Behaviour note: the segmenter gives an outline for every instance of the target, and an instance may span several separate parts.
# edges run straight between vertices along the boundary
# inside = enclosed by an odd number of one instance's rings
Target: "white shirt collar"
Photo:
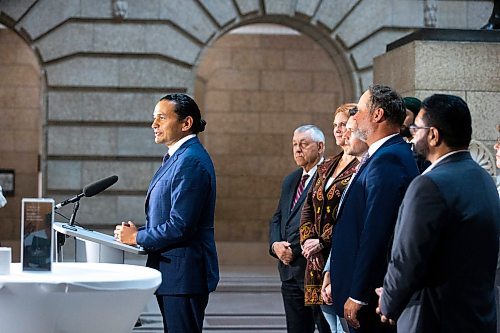
[[[457,151],[452,151],[444,155],[443,155],[435,161],[426,169],[424,171],[422,174],[422,175],[427,173],[433,169],[436,165],[447,157],[457,153],[464,152],[468,152],[468,150],[455,150]]]
[[[324,159],[324,157],[321,157],[320,161],[313,167],[307,172],[303,169],[302,176],[308,174],[309,176],[306,181],[304,186],[307,187],[308,184],[313,177],[316,172],[317,168],[319,164],[323,163]]]
[[[168,149],[168,153],[171,157],[181,146],[181,145],[190,139],[197,136],[195,135],[197,134],[191,134],[184,137],[179,140],[174,144],[170,147]]]
[[[368,153],[370,157],[387,141],[391,138],[399,134],[400,133],[395,133],[380,139],[371,144],[368,149]]]

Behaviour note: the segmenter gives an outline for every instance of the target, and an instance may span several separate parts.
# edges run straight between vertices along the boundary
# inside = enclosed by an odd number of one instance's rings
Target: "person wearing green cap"
[[[418,98],[414,97],[404,97],[403,100],[404,106],[406,110],[406,117],[401,127],[400,132],[401,136],[411,145],[412,145],[410,142],[413,138],[410,132],[410,127],[414,122],[415,117],[419,113],[422,103]],[[421,174],[431,163],[423,157],[419,155],[414,152],[414,157],[418,168]],[[413,148],[412,146],[412,152]]]
[[[403,99],[404,105],[406,109],[406,117],[401,128],[400,133],[409,143],[412,138],[411,132],[410,134],[409,126],[412,125],[416,116],[420,110],[421,106],[421,102],[418,98],[412,97],[404,97]]]

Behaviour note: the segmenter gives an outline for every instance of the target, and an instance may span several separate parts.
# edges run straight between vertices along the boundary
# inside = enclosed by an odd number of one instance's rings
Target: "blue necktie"
[[[168,153],[168,151],[164,156],[162,162],[162,166],[166,163],[170,156]]]

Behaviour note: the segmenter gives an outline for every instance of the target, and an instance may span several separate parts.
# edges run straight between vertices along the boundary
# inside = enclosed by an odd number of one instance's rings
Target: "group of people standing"
[[[320,129],[313,125],[302,126],[295,130],[292,141],[294,158],[300,168],[285,178],[278,207],[270,223],[270,254],[277,258],[288,332],[314,332],[316,326],[320,332],[396,332],[413,332],[496,332],[495,293],[494,289],[500,226],[500,203],[493,179],[471,157],[467,150],[472,132],[470,111],[462,98],[450,95],[433,95],[421,102],[414,98],[403,98],[390,87],[373,84],[361,97],[357,104],[343,104],[334,114],[333,129],[334,139],[343,152],[331,158],[324,158],[325,138]]]
[[[414,99],[403,100],[391,87],[374,85],[364,92],[357,104],[341,105],[334,114],[333,131],[336,142],[343,150],[339,155],[324,159],[325,137],[321,130],[312,124],[295,129],[292,142],[294,158],[299,168],[284,179],[279,204],[270,224],[270,254],[278,259],[278,263],[288,332],[336,332],[395,332],[460,332],[496,333],[495,293],[494,289],[500,226],[500,202],[492,177],[473,161],[467,149],[472,135],[470,111],[463,99],[450,95],[431,95],[421,103]],[[210,293],[215,290],[219,280],[218,262],[214,237],[214,218],[216,191],[215,170],[210,157],[197,136],[207,125],[195,101],[185,94],[168,94],[161,99],[154,108],[152,126],[156,143],[165,145],[168,149],[148,188],[145,202],[146,224],[139,228],[130,220],[117,225],[114,232],[116,240],[126,244],[142,246],[148,253],[147,266],[159,270],[163,279],[156,293],[165,332],[202,332],[205,311]],[[414,152],[404,136],[410,132]]]

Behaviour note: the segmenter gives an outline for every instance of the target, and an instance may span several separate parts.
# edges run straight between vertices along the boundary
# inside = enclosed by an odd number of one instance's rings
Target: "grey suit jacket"
[[[398,332],[410,333],[415,332],[471,332],[496,333],[496,319],[494,293],[495,274],[499,244],[500,218],[500,203],[493,180],[477,163],[472,160],[468,152],[459,152],[447,157],[436,165],[429,173],[418,177],[410,184],[400,208],[390,262],[384,281],[384,292],[381,302],[382,312],[390,318],[397,319]]]

